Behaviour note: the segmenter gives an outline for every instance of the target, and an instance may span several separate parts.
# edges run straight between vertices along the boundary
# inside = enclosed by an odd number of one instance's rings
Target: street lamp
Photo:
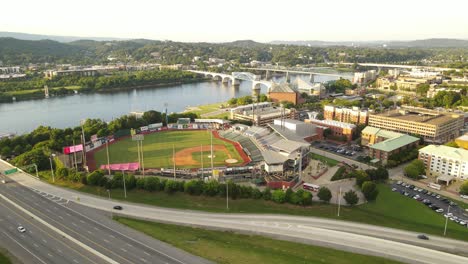
[[[55,177],[53,169],[52,158],[56,156],[56,155],[52,153],[50,157],[49,155],[50,165],[51,173],[53,180],[54,184],[55,182]]]
[[[124,191],[124,197],[127,198],[126,185],[125,181],[125,177],[124,170],[122,170],[123,181]]]
[[[110,189],[106,189],[106,190],[108,194],[108,198],[110,202],[111,200],[111,198]],[[112,208],[110,212],[111,212],[111,219],[113,219],[113,213]]]
[[[444,237],[446,234],[448,221],[450,209],[450,205],[449,204],[447,211],[447,215],[445,223],[444,232]]]

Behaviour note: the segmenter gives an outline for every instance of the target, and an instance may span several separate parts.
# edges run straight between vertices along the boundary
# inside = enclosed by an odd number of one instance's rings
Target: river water
[[[79,126],[81,119],[90,118],[98,118],[108,121],[126,114],[132,111],[141,111],[154,110],[164,112],[164,103],[168,103],[168,112],[181,112],[188,106],[193,106],[226,101],[230,98],[251,95],[251,82],[241,81],[240,86],[236,88],[217,82],[208,82],[184,84],[171,86],[129,90],[110,93],[76,94],[76,95],[37,100],[23,101],[11,103],[0,104],[0,133],[10,133],[23,134],[31,131],[40,125],[62,128]],[[315,75],[315,82],[323,82],[338,79],[338,77]],[[310,76],[292,75],[291,82],[296,78],[306,79]],[[284,81],[284,77],[272,79],[277,82]],[[262,87],[262,93],[266,93],[266,88]],[[345,77],[351,78],[350,74]]]

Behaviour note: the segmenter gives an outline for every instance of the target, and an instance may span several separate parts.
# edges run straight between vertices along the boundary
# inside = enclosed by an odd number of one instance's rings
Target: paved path
[[[468,258],[449,253],[463,254],[468,257],[468,243],[456,240],[433,236],[427,241],[416,239],[417,233],[357,223],[312,217],[289,216],[283,215],[239,214],[217,214],[186,210],[168,209],[116,201],[111,201],[94,196],[72,191],[47,184],[22,173],[14,174],[14,179],[22,185],[72,201],[76,201],[80,204],[110,212],[112,207],[117,204],[122,205],[124,209],[118,213],[127,216],[163,222],[220,229],[236,230],[240,232],[261,234],[277,238],[330,247],[337,249],[385,257],[409,263],[429,263],[464,264],[468,263]],[[6,164],[0,164],[4,168]]]

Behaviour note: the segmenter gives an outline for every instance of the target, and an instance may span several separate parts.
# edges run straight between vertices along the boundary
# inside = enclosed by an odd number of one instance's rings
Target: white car
[[[401,185],[402,183],[402,181],[398,181],[397,184],[397,185]]]
[[[460,197],[464,199],[468,199],[468,195],[460,195]]]
[[[17,230],[21,233],[23,233],[27,230],[22,226],[18,226]]]
[[[443,213],[444,211],[444,209],[440,208],[441,209],[437,209],[436,212],[439,213]]]

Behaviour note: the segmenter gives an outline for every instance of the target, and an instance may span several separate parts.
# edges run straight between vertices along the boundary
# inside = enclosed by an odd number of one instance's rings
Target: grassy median
[[[11,264],[11,260],[7,257],[6,251],[2,249],[0,249],[0,264]]]
[[[314,153],[310,153],[309,156],[312,159],[318,160],[322,162],[327,164],[327,166],[331,167],[335,166],[339,163],[338,161],[321,155]]]
[[[337,217],[337,205],[327,204],[314,202],[311,206],[304,207],[288,204],[279,204],[271,201],[248,199],[229,200],[229,211],[226,210],[226,202],[225,197],[192,196],[184,193],[149,192],[141,190],[127,190],[127,199],[124,198],[124,193],[122,189],[111,189],[111,199],[124,200],[130,202],[139,203],[170,208],[186,209],[213,212],[276,214],[296,215],[322,217],[356,222],[388,227],[442,236],[445,219],[442,215],[431,210],[421,203],[413,199],[403,196],[396,192],[392,192],[388,184],[378,184],[379,194],[376,201],[353,207],[341,206],[340,217]],[[79,183],[57,181],[56,184],[83,192],[108,198],[108,194],[104,188],[100,187],[83,185]],[[449,220],[448,224],[447,237],[468,241],[468,229]]]
[[[400,263],[394,261],[382,258],[357,254],[321,247],[273,239],[261,236],[237,234],[233,232],[225,231],[216,231],[190,227],[158,223],[119,217],[115,219],[123,224],[147,234],[157,239],[173,245],[190,253],[218,263],[233,263],[246,264],[269,263],[273,264],[278,263],[331,263],[335,264],[354,263],[366,264],[367,263]]]

